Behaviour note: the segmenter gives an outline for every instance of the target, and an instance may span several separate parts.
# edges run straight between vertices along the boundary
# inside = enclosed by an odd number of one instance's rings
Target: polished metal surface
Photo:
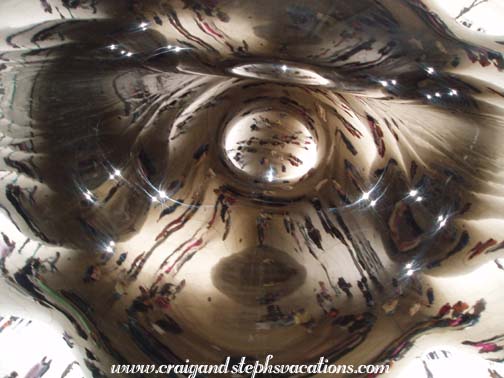
[[[485,314],[503,309],[496,281],[459,283],[462,278],[501,256],[504,237],[503,216],[504,38],[474,30],[446,14],[436,1],[418,0],[284,0],[153,0],[137,1],[115,0],[19,0],[0,3],[0,204],[11,225],[2,230],[2,278],[6,288],[36,302],[41,311],[51,311],[72,337],[84,371],[91,376],[107,375],[113,363],[220,363],[228,356],[260,360],[272,353],[278,363],[309,363],[325,357],[332,363],[397,363],[421,337],[455,334],[461,340],[481,340],[503,332],[498,317]],[[504,355],[497,350],[491,358],[501,361]]]

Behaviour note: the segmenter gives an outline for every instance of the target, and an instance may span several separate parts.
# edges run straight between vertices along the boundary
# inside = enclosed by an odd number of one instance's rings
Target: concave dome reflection
[[[249,179],[272,183],[289,183],[300,179],[317,165],[319,159],[316,134],[311,132],[309,128],[300,120],[286,112],[276,111],[267,109],[259,110],[251,111],[246,115],[239,115],[239,119],[230,121],[224,132],[224,142],[226,158],[238,172],[244,172]]]
[[[336,364],[380,363],[393,367],[390,377],[401,377],[406,362],[441,342],[486,356],[499,361],[503,358],[500,332],[502,253],[504,245],[502,207],[503,46],[500,38],[472,32],[441,12],[435,0],[393,2],[326,0],[306,1],[73,1],[47,0],[39,2],[1,2],[0,95],[0,204],[3,216],[0,244],[1,293],[14,308],[21,298],[33,314],[44,314],[63,326],[78,362],[88,376],[106,376],[115,363],[220,363],[227,357],[260,360],[272,352],[279,363],[310,363],[323,357]]]

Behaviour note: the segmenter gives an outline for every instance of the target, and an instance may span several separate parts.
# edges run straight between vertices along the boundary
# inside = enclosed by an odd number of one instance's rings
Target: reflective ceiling
[[[0,203],[5,219],[1,243],[2,290],[23,296],[62,323],[75,342],[74,349],[89,376],[105,376],[113,363],[220,363],[228,356],[253,360],[273,354],[278,363],[309,363],[325,357],[332,363],[377,363],[397,365],[419,339],[444,337],[464,349],[501,333],[502,296],[497,279],[463,280],[490,263],[500,278],[499,259],[504,246],[502,145],[504,141],[504,38],[466,23],[472,9],[455,18],[438,1],[426,0],[277,0],[142,0],[4,0],[0,5]],[[504,355],[497,350],[490,357],[501,362]]]

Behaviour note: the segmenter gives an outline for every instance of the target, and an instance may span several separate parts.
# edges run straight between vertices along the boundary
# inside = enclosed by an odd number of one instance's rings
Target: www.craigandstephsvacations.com
[[[224,363],[220,364],[191,364],[189,360],[185,360],[185,364],[149,365],[132,364],[128,365],[112,365],[111,370],[111,374],[183,374],[190,378],[194,378],[198,375],[205,374],[217,374],[246,375],[254,378],[256,374],[277,374],[281,375],[314,374],[383,374],[389,372],[389,365],[372,365],[330,364],[327,358],[321,357],[317,363],[309,364],[274,364],[272,360],[275,358],[271,354],[266,356],[265,361],[251,361],[242,356],[238,363],[235,358],[231,362],[231,357],[227,357]]]

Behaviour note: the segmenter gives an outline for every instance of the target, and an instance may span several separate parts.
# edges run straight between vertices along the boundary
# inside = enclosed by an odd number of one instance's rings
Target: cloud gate
[[[501,324],[504,294],[504,151],[504,28],[500,26],[504,8],[498,0],[267,0],[2,0],[0,8],[0,375],[7,377],[110,377],[116,365],[221,364],[225,361],[263,361],[270,354],[276,364],[303,365],[310,364],[387,366],[389,372],[285,373],[277,376],[408,377],[504,377],[504,328]],[[155,372],[136,372],[132,376],[156,376]],[[218,373],[200,373],[198,377],[215,377]],[[250,377],[227,372],[228,377]]]

